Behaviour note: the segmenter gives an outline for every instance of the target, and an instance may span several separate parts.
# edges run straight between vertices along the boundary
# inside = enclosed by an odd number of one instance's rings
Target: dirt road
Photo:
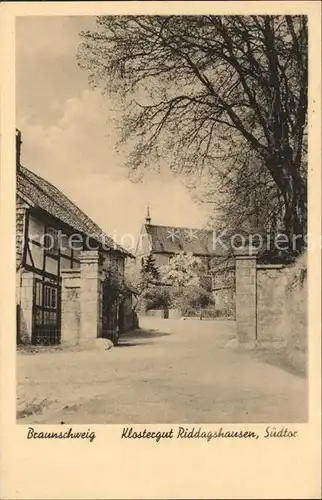
[[[132,423],[228,423],[301,422],[306,420],[306,380],[283,369],[261,361],[248,352],[241,352],[226,345],[234,337],[235,323],[228,321],[187,321],[146,318],[141,320],[142,330],[123,337],[119,346],[108,351],[93,351],[17,354],[17,371],[18,423],[49,423],[84,424],[107,423],[123,424]]]

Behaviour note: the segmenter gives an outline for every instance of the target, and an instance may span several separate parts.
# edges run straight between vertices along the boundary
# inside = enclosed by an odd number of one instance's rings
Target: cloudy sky
[[[167,171],[161,175],[153,172],[147,174],[142,183],[133,183],[128,178],[128,170],[123,166],[125,158],[114,150],[118,133],[113,123],[113,110],[116,104],[98,91],[92,91],[88,85],[86,71],[78,68],[76,60],[76,52],[79,41],[78,32],[83,29],[91,29],[95,24],[95,19],[90,17],[19,17],[16,26],[16,54],[17,124],[23,136],[22,164],[52,182],[63,191],[106,231],[119,241],[125,233],[138,234],[145,214],[147,203],[151,206],[152,222],[159,224],[194,227],[201,227],[206,215],[191,199],[184,186]]]

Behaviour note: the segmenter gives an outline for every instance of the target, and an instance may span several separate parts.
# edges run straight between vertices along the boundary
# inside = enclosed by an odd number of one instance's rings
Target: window
[[[60,237],[60,252],[65,256],[71,256],[72,252],[72,248],[69,240],[69,236],[65,234],[61,234]]]
[[[74,251],[79,250],[77,251],[83,250],[84,246],[84,242],[82,234],[76,233],[69,236],[69,245]]]
[[[41,238],[44,234],[45,230],[45,227],[43,223],[31,215],[29,215],[28,230],[28,238],[32,240],[40,242]]]
[[[44,246],[45,244],[46,253],[50,255],[58,255],[59,251],[59,247],[58,230],[54,228],[51,227],[47,227],[46,229]]]
[[[58,260],[49,256],[47,256],[46,259],[46,266],[45,271],[51,274],[56,275],[58,274]]]
[[[29,246],[32,258],[33,263],[36,268],[41,269],[43,268],[43,248],[31,242],[29,242]]]

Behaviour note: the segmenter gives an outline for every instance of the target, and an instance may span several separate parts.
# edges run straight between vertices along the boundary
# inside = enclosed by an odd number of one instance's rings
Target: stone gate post
[[[102,271],[101,267],[100,254],[96,249],[95,251],[82,251],[80,257],[80,342],[89,341],[93,340],[100,336],[101,291],[101,275]]]
[[[61,272],[62,283],[61,300],[61,342],[65,344],[78,344],[80,337],[80,270],[72,269],[66,269]]]
[[[32,316],[33,312],[33,299],[34,277],[34,273],[23,271],[18,278],[20,282],[16,285],[20,287],[19,294],[20,295],[18,305],[19,323],[17,326],[19,330],[19,341],[23,343],[30,343],[32,340],[33,318]]]
[[[255,344],[257,340],[257,320],[256,316],[257,312],[256,279],[256,264],[258,252],[254,247],[244,247],[235,250],[236,296],[236,316],[237,336],[239,344]]]

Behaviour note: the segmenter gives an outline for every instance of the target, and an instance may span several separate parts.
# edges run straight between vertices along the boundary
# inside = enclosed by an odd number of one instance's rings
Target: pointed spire
[[[149,205],[147,205],[147,211],[145,221],[146,224],[149,225],[151,224],[150,209]]]

